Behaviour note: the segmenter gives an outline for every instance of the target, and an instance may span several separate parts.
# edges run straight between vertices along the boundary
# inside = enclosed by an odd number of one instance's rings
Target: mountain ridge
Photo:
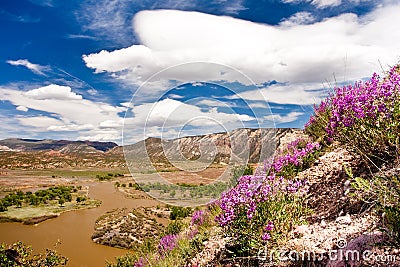
[[[33,169],[90,167],[123,168],[138,164],[141,170],[152,168],[163,169],[175,166],[174,162],[184,162],[188,163],[196,161],[200,163],[233,164],[241,165],[249,163],[257,163],[271,155],[284,144],[302,136],[304,132],[300,129],[286,128],[279,129],[269,128],[259,128],[255,129],[241,128],[232,131],[195,136],[189,136],[172,139],[163,139],[151,137],[130,145],[119,146],[112,142],[103,142],[56,140],[44,140],[11,138],[0,141],[0,153],[4,156],[0,157],[0,168],[20,168]]]

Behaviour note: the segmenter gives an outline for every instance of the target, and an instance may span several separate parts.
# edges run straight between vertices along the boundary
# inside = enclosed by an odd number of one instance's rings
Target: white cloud
[[[291,3],[296,4],[304,2],[305,3],[310,3],[316,7],[322,9],[330,7],[334,7],[339,6],[345,4],[359,5],[361,2],[374,2],[374,0],[344,0],[346,1],[338,0],[282,0],[283,3]],[[396,3],[395,0],[386,0],[384,1],[386,4],[391,3]]]
[[[280,25],[287,26],[294,26],[299,25],[310,24],[315,21],[315,17],[310,13],[308,12],[300,12],[296,13],[290,17],[284,20],[280,23]]]
[[[270,115],[264,117],[264,120],[272,121],[277,124],[287,123],[292,122],[297,120],[299,116],[303,115],[305,113],[299,112],[291,112],[285,115],[276,114]]]
[[[213,99],[201,99],[200,101],[196,102],[196,105],[203,105],[211,107],[235,107],[235,104],[233,103],[229,103],[225,101],[221,101]]]
[[[32,63],[30,62],[26,59],[20,59],[18,60],[11,60],[5,61],[9,64],[15,66],[23,66],[27,68],[36,74],[43,75],[45,75],[43,71],[48,70],[48,67],[37,64]]]
[[[288,82],[292,85],[301,84],[313,84],[318,85],[325,81],[331,81],[335,75],[338,79],[355,80],[368,76],[374,71],[380,69],[380,65],[391,65],[396,63],[400,54],[400,31],[396,28],[400,23],[400,3],[380,7],[364,17],[358,17],[354,14],[345,14],[308,25],[278,26],[264,25],[227,17],[223,17],[194,12],[186,12],[171,10],[145,11],[138,13],[134,20],[134,29],[142,44],[112,51],[102,51],[98,53],[83,56],[86,65],[98,72],[107,72],[128,82],[139,84],[155,73],[169,67],[188,62],[217,62],[237,69],[247,75],[257,83],[273,80]],[[198,81],[216,81],[221,80],[246,82],[228,67],[215,66],[214,68],[199,63],[197,68],[183,68],[176,67],[168,69],[167,75],[161,76],[159,80],[175,80],[183,82]],[[163,91],[163,87],[154,87],[154,90]],[[291,89],[294,98],[297,92]]]
[[[138,1],[126,0],[88,0],[82,2],[81,6],[74,14],[82,26],[84,32],[90,32],[96,35],[98,39],[111,41],[112,43],[127,46],[131,44],[135,38],[130,27],[131,21],[133,14],[141,10],[157,10],[161,9],[184,10],[196,10],[207,13],[234,14],[246,9],[244,6],[244,0],[215,0],[207,1],[207,5],[203,0],[142,0]]]
[[[133,107],[132,110],[134,114],[132,118],[125,121],[126,126],[132,127],[142,126],[151,127],[175,127],[185,125],[202,126],[206,126],[220,124],[225,124],[238,123],[255,120],[256,119],[245,114],[234,114],[219,112],[213,108],[208,111],[202,111],[202,109],[196,106],[185,103],[172,99],[167,98],[156,103],[147,103]]]
[[[93,36],[80,34],[69,34],[68,33],[67,38],[72,39],[85,39],[94,40],[98,40],[98,38]]]
[[[114,140],[114,141],[122,139],[121,138],[121,132],[117,130],[106,130],[100,131],[102,130],[96,130],[98,131],[89,132],[85,136],[85,134],[80,135],[77,139],[80,140],[100,141],[107,141]],[[136,138],[135,141],[138,141]]]
[[[26,96],[33,99],[40,100],[52,99],[55,100],[81,100],[82,96],[72,92],[71,88],[67,86],[62,86],[54,84],[53,84],[46,86],[36,89],[31,90],[25,93]]]
[[[100,123],[99,127],[102,129],[120,129],[123,125],[123,120],[122,118],[119,120],[107,120]]]
[[[17,106],[16,109],[17,110],[21,111],[26,112],[29,110],[27,107],[23,106]]]
[[[73,92],[70,87],[60,86],[54,84],[28,91],[22,91],[14,89],[0,87],[0,100],[9,101],[20,110],[23,108],[45,112],[52,115],[16,117],[20,125],[34,127],[29,129],[36,132],[40,131],[45,132],[53,131],[70,132],[76,132],[81,134],[85,137],[93,136],[93,140],[119,140],[121,129],[121,118],[118,113],[125,111],[125,107],[118,107],[100,102],[95,102],[85,99]],[[112,136],[114,139],[107,139]],[[120,134],[117,137],[116,132]],[[104,126],[107,126],[105,130]]]
[[[76,124],[64,124],[62,125],[52,125],[48,127],[47,128],[48,131],[76,131],[89,130],[93,130],[94,128],[95,127],[91,124],[78,125]]]
[[[94,96],[98,94],[98,91],[94,89],[90,89],[87,91],[90,95]]]
[[[175,94],[168,94],[168,97],[174,99],[180,99],[184,98],[184,96]]]
[[[63,122],[58,119],[52,118],[53,117],[44,116],[22,117],[21,116],[17,117],[17,119],[20,123],[21,125],[28,126],[36,128],[38,128],[38,130],[43,130],[47,129],[49,125],[58,126],[62,126]]]
[[[323,8],[339,6],[342,2],[341,0],[313,0],[311,3],[317,7],[319,8]]]
[[[248,91],[232,96],[228,96],[227,98],[237,99],[239,98],[251,101],[262,101],[265,99],[267,102],[281,104],[307,105],[311,105],[320,103],[324,96],[326,96],[326,91],[322,84],[288,84],[287,85],[275,84],[268,87]]]

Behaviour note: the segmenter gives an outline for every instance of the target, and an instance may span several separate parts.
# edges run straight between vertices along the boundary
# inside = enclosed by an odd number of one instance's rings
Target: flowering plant
[[[386,77],[382,79],[375,72],[370,79],[364,82],[356,82],[353,86],[349,85],[334,89],[334,92],[315,109],[315,114],[310,119],[305,128],[307,132],[315,136],[320,135],[329,141],[338,141],[346,146],[351,150],[375,162],[381,162],[386,159],[392,159],[398,157],[399,150],[400,110],[400,79],[399,66],[395,66],[388,72]]]
[[[172,235],[167,235],[161,238],[158,245],[158,251],[160,255],[164,256],[169,252],[171,251],[176,247],[178,239],[178,235],[174,234],[170,234]]]
[[[319,143],[310,143],[300,139],[289,144],[286,149],[280,152],[281,154],[277,155],[271,164],[265,163],[264,168],[256,170],[255,175],[246,175],[239,178],[237,185],[222,195],[219,201],[221,212],[216,218],[219,225],[225,228],[225,233],[230,236],[237,247],[239,253],[251,253],[251,251],[257,249],[269,240],[273,242],[287,234],[295,224],[300,223],[301,216],[305,214],[306,210],[303,203],[305,193],[304,188],[306,181],[294,180],[294,175],[304,167],[304,160],[319,150]]]

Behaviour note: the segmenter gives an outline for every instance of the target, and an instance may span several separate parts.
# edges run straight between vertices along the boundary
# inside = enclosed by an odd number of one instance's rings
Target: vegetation
[[[306,126],[306,132],[327,144],[336,142],[362,157],[371,172],[363,177],[355,177],[351,169],[345,166],[346,171],[351,181],[352,189],[351,196],[362,201],[367,208],[372,208],[381,215],[383,228],[392,238],[395,243],[400,244],[400,179],[397,175],[373,174],[373,170],[379,170],[381,166],[394,167],[399,163],[400,137],[400,65],[391,68],[382,79],[376,73],[367,81],[357,83],[353,86],[347,86],[335,89],[333,93],[315,109],[315,114],[310,119]]]
[[[189,224],[186,224],[180,220],[173,221],[170,225],[174,225],[169,229],[174,229],[179,228],[183,225],[187,227],[179,232],[175,230],[171,231],[167,230],[164,236],[157,240],[148,240],[133,252],[133,251],[121,257],[117,257],[115,263],[108,263],[107,266],[112,267],[116,267],[133,266],[137,267],[142,266],[161,266],[165,267],[174,266],[188,266],[190,259],[194,257],[204,246],[204,241],[208,240],[210,233],[210,228],[215,224],[214,219],[216,210],[210,207],[205,210],[197,210],[193,213]]]
[[[96,179],[98,179],[100,181],[106,181],[110,180],[114,178],[121,177],[125,176],[124,175],[120,173],[108,173],[104,175],[98,174],[96,175]]]
[[[265,166],[257,170],[254,175],[246,175],[239,178],[237,185],[230,190],[224,193],[218,202],[221,212],[216,218],[220,226],[224,228],[225,234],[232,239],[231,249],[235,255],[249,255],[257,252],[259,248],[263,247],[267,244],[276,244],[279,242],[283,242],[289,238],[289,232],[297,225],[304,223],[303,216],[307,214],[308,210],[304,204],[305,194],[303,188],[306,181],[292,180],[296,173],[309,166],[309,163],[315,161],[319,147],[319,143],[312,143],[299,139],[289,144],[286,149],[276,156],[272,163]]]
[[[398,245],[400,245],[400,178],[397,176],[375,176],[370,179],[358,177],[353,177],[351,170],[347,169],[347,173],[352,180],[351,187],[352,185],[353,192],[351,192],[351,196],[356,199],[361,200],[368,207],[374,208],[383,218],[382,223],[383,229],[394,242]]]
[[[189,199],[190,198],[212,198],[216,199],[225,191],[229,188],[235,186],[237,183],[237,179],[243,175],[247,175],[252,174],[254,170],[252,166],[248,165],[246,166],[238,166],[233,168],[231,177],[230,181],[226,182],[217,182],[205,185],[203,184],[197,185],[185,183],[172,184],[152,183],[140,183],[138,186],[140,189],[146,192],[155,191],[168,198],[173,198],[177,197]],[[118,181],[116,184],[117,187],[121,186]],[[135,189],[139,189],[135,185]]]
[[[76,193],[78,189],[72,186],[57,186],[55,187],[51,187],[48,189],[36,191],[35,194],[29,191],[24,193],[20,190],[9,194],[0,200],[0,212],[7,211],[7,208],[11,206],[22,207],[23,203],[25,205],[38,206],[42,204],[47,204],[51,201],[56,200],[62,205],[66,202],[72,201],[72,193]]]
[[[204,185],[191,185],[189,186],[185,184],[184,185],[166,184],[162,184],[158,182],[156,183],[143,183],[139,184],[140,188],[145,192],[149,192],[152,190],[164,195],[168,198],[173,198],[179,195],[180,197],[187,198],[217,198],[222,192],[226,190],[228,185],[223,182],[218,182],[210,184]]]
[[[173,206],[169,209],[171,209],[170,218],[172,220],[176,220],[176,219],[188,217],[192,212],[192,209],[189,207],[185,207]]]
[[[351,151],[360,155],[370,163],[379,165],[387,161],[397,159],[399,155],[400,109],[400,77],[399,66],[394,66],[382,80],[375,72],[368,81],[362,82],[358,82],[353,86],[350,85],[339,88],[335,88],[333,93],[315,109],[315,115],[311,117],[305,128],[309,134],[326,142],[336,141],[345,146]]]
[[[0,221],[21,221],[27,224],[35,224],[50,218],[56,217],[59,213],[71,210],[90,208],[100,205],[100,201],[87,198],[87,190],[82,190],[82,186],[56,186],[34,192],[29,191],[25,192],[19,190],[8,194],[0,200]]]
[[[62,266],[66,266],[68,259],[62,255],[58,254],[56,250],[46,249],[45,254],[32,255],[32,247],[28,246],[21,242],[16,243],[11,245],[4,244],[0,244],[0,266],[9,267],[17,267],[21,266],[28,267],[45,267]]]

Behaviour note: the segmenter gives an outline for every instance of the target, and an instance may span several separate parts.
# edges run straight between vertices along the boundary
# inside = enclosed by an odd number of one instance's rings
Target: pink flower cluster
[[[329,120],[325,129],[329,137],[334,136],[338,128],[345,127],[352,127],[359,119],[371,119],[377,123],[381,119],[389,118],[392,116],[394,104],[400,97],[400,74],[397,66],[394,66],[389,72],[386,78],[382,79],[375,72],[370,79],[364,82],[358,82],[353,85],[344,86],[339,88],[335,88],[333,93],[324,101],[320,105],[315,111],[315,116],[310,117],[309,121],[305,126],[306,128],[318,121],[318,116],[324,112],[329,111]]]
[[[191,221],[191,225],[201,226],[204,222],[207,215],[205,211],[203,210],[196,210],[192,215]]]
[[[176,246],[178,241],[178,235],[166,235],[160,239],[158,246],[158,251],[160,255],[165,255],[169,252],[173,250]]]
[[[235,219],[239,218],[241,214],[245,214],[249,222],[253,218],[257,210],[258,204],[268,201],[271,197],[280,192],[287,193],[296,193],[303,187],[306,181],[293,181],[282,176],[276,176],[283,168],[289,165],[297,165],[301,162],[303,158],[312,153],[320,147],[318,143],[308,143],[302,148],[297,148],[301,140],[297,140],[289,144],[284,155],[276,157],[272,164],[264,168],[264,171],[259,170],[253,175],[248,175],[240,177],[236,186],[232,188],[228,191],[223,193],[218,202],[222,212],[215,218],[220,226],[229,226]]]
[[[319,143],[307,143],[305,147],[303,148],[297,148],[298,142],[299,144],[299,139],[288,145],[288,151],[286,154],[276,158],[272,164],[272,167],[276,173],[281,172],[284,166],[291,164],[295,166],[297,166],[301,163],[303,158],[308,154],[321,147],[320,146]]]

